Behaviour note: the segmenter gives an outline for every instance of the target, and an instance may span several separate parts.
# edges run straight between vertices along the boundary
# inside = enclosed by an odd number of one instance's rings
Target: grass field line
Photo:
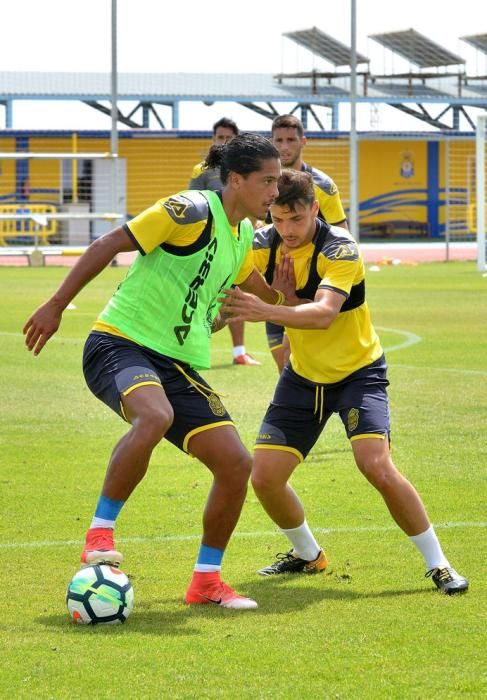
[[[404,336],[405,340],[397,345],[389,346],[384,346],[384,352],[389,353],[407,348],[422,341],[422,337],[410,332],[398,329],[376,326],[377,329],[388,332],[398,334]],[[391,363],[390,366],[393,367],[425,371],[435,370],[443,372],[451,372],[469,375],[487,376],[487,371],[458,368],[431,366],[420,367],[412,365]],[[55,341],[67,343],[80,344],[85,343],[85,338],[79,338],[55,336],[48,341],[50,342]],[[24,337],[22,333],[14,332],[0,331],[0,336],[13,337],[17,338]],[[219,355],[224,354],[228,354],[228,350],[223,348],[213,348],[212,353]],[[269,353],[265,351],[252,350],[252,354],[261,357],[266,357]]]
[[[54,547],[79,546],[83,544],[83,540],[46,540],[44,541],[0,543],[0,550],[17,549],[38,549]],[[117,542],[123,544],[136,543],[171,542],[201,540],[201,533],[190,535],[164,535],[149,537],[142,536],[136,537],[117,538]],[[384,527],[375,526],[361,527],[313,528],[314,532],[322,534],[385,533],[397,530],[396,524]],[[451,522],[434,525],[435,529],[475,529],[487,527],[487,522]],[[275,536],[283,534],[276,530],[245,532],[235,532],[232,537],[241,538],[255,538]]]
[[[388,353],[407,348],[420,342],[424,339],[420,336],[411,332],[393,328],[389,328],[380,326],[375,326],[377,330],[383,331],[399,335],[404,337],[404,339],[401,343],[388,347],[384,347],[384,351]]]
[[[423,338],[414,333],[398,329],[376,326],[377,329],[405,337],[403,341],[395,345],[384,348],[384,351],[388,353],[407,348],[422,341]],[[85,338],[64,337],[60,335],[52,337],[49,342],[53,340],[77,344],[85,341]],[[10,337],[23,337],[23,333],[14,332],[0,331],[0,335]],[[212,351],[217,354],[227,353],[226,349],[216,348]],[[253,354],[261,356],[267,355],[269,352],[253,351]]]

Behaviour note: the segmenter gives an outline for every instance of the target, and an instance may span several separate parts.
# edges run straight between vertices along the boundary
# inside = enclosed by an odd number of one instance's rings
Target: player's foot
[[[469,581],[460,575],[451,567],[445,567],[441,568],[435,568],[429,571],[424,575],[427,577],[431,577],[437,588],[446,594],[451,595],[458,593],[462,593],[467,591],[469,586]]]
[[[186,593],[185,600],[186,604],[213,604],[224,608],[237,609],[254,609],[258,607],[257,602],[249,598],[238,595],[230,586],[221,581],[217,583],[205,587],[192,581]]]
[[[87,565],[108,564],[118,568],[123,560],[123,555],[115,549],[115,545],[112,528],[92,528],[87,531],[85,544],[81,559],[81,563]]]
[[[244,353],[233,358],[233,364],[237,365],[241,365],[258,366],[262,364],[253,358],[249,353]]]
[[[309,561],[299,558],[293,555],[293,549],[286,553],[277,553],[275,562],[269,566],[263,568],[258,571],[259,574],[265,576],[288,573],[317,573],[325,570],[328,564],[325,553],[322,549],[315,560]]]

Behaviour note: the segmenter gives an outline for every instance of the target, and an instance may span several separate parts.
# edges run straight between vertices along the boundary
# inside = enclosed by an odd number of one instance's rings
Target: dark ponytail
[[[219,145],[213,145],[210,149],[204,162],[204,167],[207,168],[211,168],[211,169],[220,167],[221,165],[223,154],[222,152],[226,145],[217,144]]]
[[[220,177],[223,183],[226,184],[229,172],[235,172],[245,177],[251,173],[261,169],[263,160],[274,158],[279,160],[279,152],[269,139],[259,135],[248,132],[242,132],[225,145],[212,145],[205,161],[205,168],[220,168]]]

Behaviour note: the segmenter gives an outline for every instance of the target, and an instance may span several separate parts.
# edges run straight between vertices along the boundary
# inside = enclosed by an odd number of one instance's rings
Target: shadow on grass
[[[212,363],[211,368],[211,370],[222,370],[235,369],[233,370],[239,369],[233,364],[233,360],[228,362],[220,363]]]
[[[149,604],[137,603],[134,611],[126,623],[114,625],[79,625],[71,621],[68,615],[43,615],[35,619],[37,623],[49,629],[61,631],[65,633],[88,634],[102,634],[108,631],[112,634],[129,634],[133,633],[140,634],[179,636],[192,636],[197,635],[201,632],[197,628],[189,626],[194,618],[193,611],[180,600],[178,600],[179,606],[178,610],[160,610],[159,601],[153,601]],[[165,600],[160,602],[168,604],[174,601]]]
[[[147,601],[138,601],[134,612],[127,623],[120,625],[78,625],[70,621],[69,615],[42,615],[35,619],[37,623],[47,628],[65,633],[92,634],[139,634],[170,636],[196,636],[201,634],[201,628],[191,623],[197,623],[203,619],[214,620],[228,616],[233,617],[243,615],[261,616],[272,615],[286,615],[301,611],[318,603],[329,601],[344,601],[348,602],[356,600],[389,598],[428,594],[436,591],[423,588],[417,589],[359,592],[352,590],[347,582],[337,584],[328,580],[325,586],[317,588],[305,588],[293,584],[290,576],[268,577],[262,581],[237,585],[237,590],[243,595],[256,599],[259,605],[258,609],[250,611],[228,610],[211,605],[185,605],[180,597]],[[160,610],[165,605],[171,609]]]
[[[423,595],[430,592],[427,588],[423,588],[400,590],[388,590],[364,592],[355,591],[350,586],[350,582],[346,581],[337,583],[336,580],[325,580],[325,585],[318,588],[305,588],[301,586],[292,584],[292,574],[287,576],[271,577],[264,578],[263,582],[248,583],[242,587],[243,590],[238,589],[240,593],[253,598],[259,602],[259,607],[256,613],[264,614],[287,613],[301,610],[317,603],[329,601],[347,601],[401,597],[415,595]]]

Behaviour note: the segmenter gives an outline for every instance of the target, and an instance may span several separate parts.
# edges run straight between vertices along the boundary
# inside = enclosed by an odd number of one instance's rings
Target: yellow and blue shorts
[[[88,336],[83,353],[83,370],[86,382],[92,393],[125,420],[122,398],[142,385],[161,385],[174,412],[173,424],[165,435],[166,439],[183,451],[188,452],[188,440],[195,434],[218,425],[233,424],[232,420],[218,396],[206,381],[186,363],[171,358],[122,337],[95,331]]]
[[[255,449],[279,449],[294,453],[301,462],[316,443],[331,415],[335,413],[339,414],[346,431],[347,436],[351,441],[367,438],[389,439],[390,431],[390,418],[387,391],[388,381],[386,376],[387,368],[384,355],[371,364],[358,370],[339,382],[331,384],[319,384],[306,379],[295,372],[289,364],[284,369],[280,376],[273,398],[264,417],[255,445]]]
[[[285,331],[283,326],[267,321],[265,323],[265,328],[268,346],[271,351],[278,348],[282,347],[284,335]]]

